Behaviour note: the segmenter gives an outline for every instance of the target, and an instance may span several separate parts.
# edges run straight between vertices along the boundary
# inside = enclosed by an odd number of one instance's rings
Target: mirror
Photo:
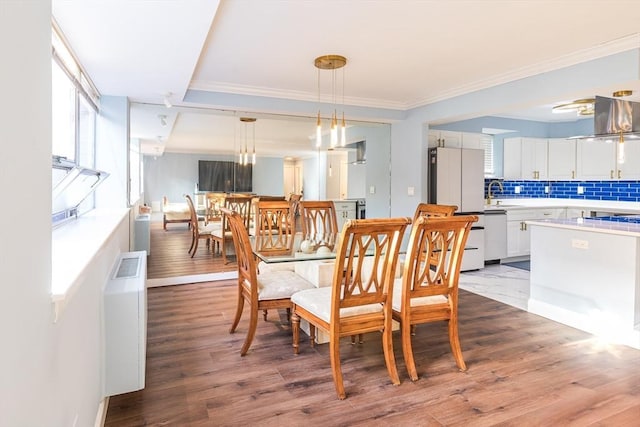
[[[130,109],[130,138],[138,144],[143,155],[144,203],[155,208],[165,195],[171,202],[182,202],[185,194],[197,191],[199,160],[238,162],[240,153],[247,150],[251,159],[255,145],[256,163],[253,167],[253,193],[268,195],[284,195],[301,192],[307,200],[322,199],[340,200],[349,199],[366,199],[367,217],[388,217],[390,213],[390,178],[391,124],[347,120],[347,144],[343,147],[328,148],[328,135],[323,135],[323,145],[317,149],[315,138],[316,118],[274,114],[245,112],[196,107],[166,107],[162,105],[132,103]],[[241,117],[255,118],[256,122],[242,122]]]

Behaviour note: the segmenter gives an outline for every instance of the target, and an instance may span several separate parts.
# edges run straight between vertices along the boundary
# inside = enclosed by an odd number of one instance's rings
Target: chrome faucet
[[[502,194],[504,192],[503,183],[498,180],[492,180],[488,185],[486,203],[487,205],[491,205],[492,195],[491,189],[493,184],[498,184],[499,190]]]

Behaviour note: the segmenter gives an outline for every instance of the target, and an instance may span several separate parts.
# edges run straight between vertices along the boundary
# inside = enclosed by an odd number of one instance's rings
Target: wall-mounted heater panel
[[[116,259],[112,273],[106,284],[104,291],[104,306],[105,372],[104,381],[105,389],[104,396],[110,396],[142,389],[145,383],[146,334],[147,312],[146,281],[146,265],[147,257],[145,251],[121,253]]]

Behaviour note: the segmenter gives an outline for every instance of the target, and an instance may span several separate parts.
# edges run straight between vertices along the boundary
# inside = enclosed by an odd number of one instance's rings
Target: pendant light
[[[619,164],[623,164],[625,161],[624,142],[625,144],[623,132],[621,131],[620,130],[620,134],[618,146],[617,150],[618,158],[617,160]]]
[[[242,152],[242,146],[241,144],[240,160],[240,164],[244,166],[249,164],[248,138],[249,132],[248,127],[250,123],[252,127],[252,144],[253,150],[251,162],[252,166],[256,164],[255,138],[255,126],[256,118],[242,117],[241,116],[240,121],[244,123],[244,134],[245,138],[244,145],[244,152]]]
[[[330,127],[330,144],[331,148],[335,148],[338,144],[338,127],[337,98],[337,84],[336,74],[338,69],[342,69],[342,109],[341,138],[340,145],[344,146],[346,143],[346,123],[344,113],[344,67],[348,61],[344,56],[336,55],[323,55],[315,59],[314,64],[318,71],[318,111],[316,127],[316,147],[320,148],[322,144],[322,129],[320,105],[321,103],[320,70],[332,70],[332,89],[331,100],[333,104],[333,110],[331,114]]]

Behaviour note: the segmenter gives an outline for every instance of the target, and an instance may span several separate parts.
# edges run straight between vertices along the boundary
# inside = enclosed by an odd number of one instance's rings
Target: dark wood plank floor
[[[187,275],[204,274],[231,271],[235,271],[237,267],[233,257],[228,258],[233,262],[225,265],[219,253],[213,254],[211,250],[207,248],[204,240],[200,241],[198,249],[192,259],[188,253],[191,241],[191,233],[186,223],[173,223],[167,224],[167,231],[163,230],[161,218],[155,213],[151,225],[151,249],[147,266],[147,278],[152,279],[183,276]]]
[[[415,338],[415,353],[420,379],[413,384],[406,374],[398,333],[393,338],[402,383],[398,386],[391,385],[384,365],[379,334],[366,334],[364,344],[352,346],[347,338],[341,345],[344,379],[348,397],[343,402],[337,399],[332,381],[327,344],[312,349],[304,342],[299,356],[293,356],[290,330],[284,313],[270,312],[268,322],[260,321],[256,337],[247,357],[238,355],[247,330],[247,317],[242,319],[237,334],[228,333],[236,302],[236,291],[234,281],[219,281],[148,289],[148,333],[146,389],[110,398],[106,426],[345,426],[349,425],[490,426],[496,425],[517,426],[640,426],[640,351],[621,346],[605,346],[585,333],[462,290],[460,300],[460,337],[468,371],[459,373],[450,354],[445,324],[420,325]]]

